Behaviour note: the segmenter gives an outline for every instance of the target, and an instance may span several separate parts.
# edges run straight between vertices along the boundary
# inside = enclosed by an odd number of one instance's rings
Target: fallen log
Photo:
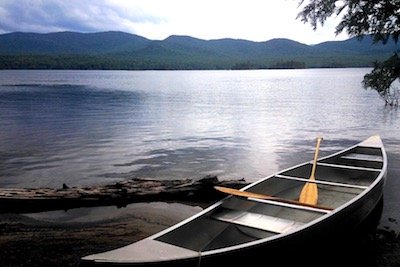
[[[236,180],[220,180],[215,176],[207,176],[198,180],[191,179],[161,180],[146,178],[135,178],[119,182],[114,184],[86,187],[70,187],[65,184],[60,189],[50,188],[0,188],[0,213],[5,213],[9,212],[18,213],[22,213],[55,210],[66,210],[71,208],[115,205],[121,207],[134,202],[169,201],[174,201],[201,205],[210,203],[223,197],[220,193],[213,189],[214,186],[223,186],[235,188],[240,188],[248,184],[244,179]]]

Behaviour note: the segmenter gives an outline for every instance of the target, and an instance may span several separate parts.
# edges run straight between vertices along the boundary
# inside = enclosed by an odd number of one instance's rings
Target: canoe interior
[[[223,248],[248,242],[270,237],[293,230],[326,214],[320,210],[306,209],[251,199],[232,196],[225,199],[220,205],[201,216],[194,219],[183,225],[156,238],[156,240],[197,251],[206,251]],[[318,205],[332,208],[336,208],[352,200],[371,185],[378,177],[383,166],[383,158],[381,149],[369,147],[356,147],[341,154],[320,160],[317,168],[316,179],[323,184],[317,184],[319,197]],[[309,177],[312,166],[310,162],[274,175],[247,189],[247,191],[264,194],[286,199],[298,200],[301,190]]]
[[[216,209],[211,211],[204,216],[202,216],[184,225],[177,229],[157,238],[157,240],[190,249],[196,251],[206,251],[240,244],[276,235],[276,233],[242,225],[235,224],[218,219],[219,214],[231,211],[250,212],[258,214],[271,215],[275,217],[279,214],[291,214],[287,207],[277,207],[242,199],[236,197],[232,197]],[[311,214],[314,212],[305,212],[304,219],[320,216],[319,214]]]
[[[326,214],[318,211],[300,209],[289,207],[258,202],[254,200],[237,197],[230,197],[221,205],[203,216],[196,219],[158,238],[157,240],[172,244],[197,251],[205,251],[222,248],[243,243],[273,236],[284,232],[269,231],[264,228],[259,228],[252,223],[254,220],[249,221],[248,226],[240,223],[232,223],[232,221],[224,221],[219,219],[221,213],[225,214],[230,211],[241,211],[243,215],[252,214],[264,215],[268,218],[270,217],[282,219],[299,224],[304,224],[312,221]],[[321,205],[336,207],[342,205],[356,196],[362,191],[362,189],[346,188],[339,188],[327,185],[319,185],[319,195],[322,200]],[[288,180],[272,177],[257,187],[265,187],[276,196],[297,200],[304,182]],[[277,184],[276,180],[282,181]]]

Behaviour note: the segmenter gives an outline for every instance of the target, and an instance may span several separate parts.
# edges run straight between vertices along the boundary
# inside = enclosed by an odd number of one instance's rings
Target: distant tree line
[[[307,63],[298,61],[291,60],[289,61],[280,61],[275,63],[270,66],[270,68],[277,69],[302,69],[306,68],[306,64]]]
[[[250,61],[237,63],[232,66],[231,69],[236,70],[240,70],[261,69],[303,69],[307,68],[306,62],[291,60],[285,61],[281,60],[268,64],[269,63],[259,64]]]
[[[140,70],[155,69],[159,67],[163,68],[162,64],[155,64],[151,62],[141,61],[140,62],[130,59],[116,59],[111,57],[101,56],[75,55],[4,55],[0,57],[0,69],[69,69],[94,70],[92,69],[101,70]]]
[[[249,60],[231,59],[226,61],[187,58],[172,59],[174,58],[138,58],[126,56],[104,55],[0,55],[0,69],[70,69],[93,70],[199,70],[222,69],[242,70],[253,69],[299,69],[321,67],[326,68],[349,67],[373,67],[373,61],[367,58],[355,58],[343,57],[314,59],[312,60],[306,57],[297,59],[291,59]]]

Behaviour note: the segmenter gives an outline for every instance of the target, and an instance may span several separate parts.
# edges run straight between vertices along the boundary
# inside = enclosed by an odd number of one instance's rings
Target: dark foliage
[[[304,22],[309,22],[315,30],[319,24],[323,25],[328,18],[334,15],[343,15],[340,22],[336,28],[336,34],[346,30],[349,35],[361,39],[366,35],[371,35],[374,42],[381,42],[386,45],[391,39],[397,44],[400,34],[400,0],[310,0],[305,4],[306,0],[301,0],[299,5],[304,5],[303,9],[297,16]],[[382,63],[376,63],[372,72],[368,74],[364,77],[363,84],[365,88],[371,88],[377,91],[387,104],[392,105],[397,105],[399,97],[399,89],[393,85],[400,78],[399,59],[397,53]],[[397,52],[395,48],[393,52]]]
[[[396,0],[336,0],[312,0],[307,2],[298,16],[303,22],[309,22],[315,30],[320,22],[321,26],[328,18],[334,15],[343,15],[341,22],[336,26],[336,34],[340,33],[345,30],[351,36],[356,36],[360,37],[372,34],[375,41],[381,41],[385,43],[392,37],[397,43],[400,33],[400,1]],[[301,0],[300,5],[304,4],[305,0]]]
[[[381,63],[376,63],[373,71],[365,76],[363,82],[364,87],[368,88],[369,87],[375,89],[385,101],[386,104],[393,106],[397,106],[400,90],[394,83],[398,79],[400,78],[400,59],[397,53],[396,53],[387,60]]]

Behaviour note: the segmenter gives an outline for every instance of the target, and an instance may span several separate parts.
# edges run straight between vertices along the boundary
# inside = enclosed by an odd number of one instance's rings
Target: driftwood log
[[[240,188],[248,184],[244,179],[236,180],[220,180],[215,176],[207,176],[199,180],[188,179],[172,180],[159,180],[147,178],[136,178],[127,180],[113,184],[89,187],[68,187],[65,183],[61,189],[47,188],[0,188],[0,213],[12,212],[14,213],[35,212],[53,210],[68,209],[80,207],[86,207],[112,205],[123,207],[130,203],[138,202],[159,201],[176,201],[190,204],[205,205],[211,202],[223,198],[222,194],[216,191],[213,187],[218,185],[236,188]]]

